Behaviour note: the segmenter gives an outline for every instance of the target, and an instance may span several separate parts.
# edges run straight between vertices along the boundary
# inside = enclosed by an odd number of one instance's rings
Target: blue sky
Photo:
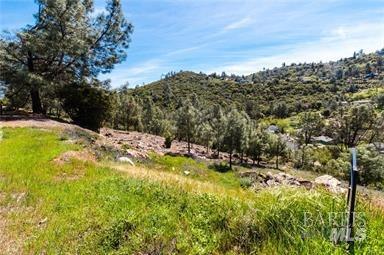
[[[111,73],[101,76],[104,79],[108,78],[112,80],[112,85],[116,87],[127,82],[133,87],[159,79],[161,75],[170,71],[189,70],[208,73],[224,71],[228,73],[247,74],[286,63],[336,60],[342,57],[352,56],[353,52],[362,49],[366,52],[371,52],[384,47],[384,0],[318,0],[314,1],[306,0],[241,0],[122,0],[123,8],[126,16],[135,27],[127,59],[124,63],[117,65]],[[34,21],[32,15],[37,9],[33,0],[0,0],[0,29],[14,30]],[[105,1],[96,0],[96,12],[102,11]]]

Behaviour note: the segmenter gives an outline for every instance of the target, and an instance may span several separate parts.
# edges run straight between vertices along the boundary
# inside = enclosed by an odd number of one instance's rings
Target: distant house
[[[275,125],[270,125],[266,130],[267,132],[272,133],[279,133],[280,131],[279,127]]]
[[[312,138],[312,141],[316,143],[327,144],[331,144],[333,141],[333,139],[327,136],[321,135],[322,136],[317,136]]]
[[[375,73],[371,72],[372,73],[366,74],[364,78],[366,79],[370,78],[368,79],[374,78],[379,74]]]
[[[360,105],[367,104],[371,103],[371,100],[367,99],[369,100],[361,100],[353,101],[353,104],[356,105]]]

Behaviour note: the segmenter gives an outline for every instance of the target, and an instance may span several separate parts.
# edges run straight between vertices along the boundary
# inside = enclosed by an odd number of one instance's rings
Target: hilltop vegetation
[[[174,109],[188,97],[195,96],[200,101],[209,105],[219,104],[223,107],[231,106],[245,111],[252,118],[274,115],[278,117],[287,117],[303,111],[325,109],[334,109],[344,101],[358,100],[353,95],[363,90],[383,87],[384,71],[384,49],[367,55],[361,52],[355,53],[353,57],[342,59],[336,62],[318,63],[303,63],[287,65],[255,73],[248,76],[240,76],[214,73],[209,75],[184,71],[177,73],[172,72],[160,80],[128,91],[133,96],[139,98],[151,97],[156,105],[163,109]],[[378,92],[371,94],[370,99],[374,100]]]

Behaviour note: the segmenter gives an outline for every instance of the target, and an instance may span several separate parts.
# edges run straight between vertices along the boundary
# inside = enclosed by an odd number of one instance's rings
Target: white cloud
[[[271,55],[264,57],[254,57],[244,61],[229,63],[218,67],[212,68],[208,73],[224,71],[228,73],[245,74],[249,74],[265,68],[271,68],[280,66],[284,62],[288,64],[294,63],[313,62],[337,60],[345,57],[352,56],[353,52],[362,49],[366,52],[372,52],[384,47],[384,22],[382,23],[366,23],[350,26],[339,27],[328,32],[324,31],[324,35],[320,40],[306,43],[299,43],[291,46],[289,50],[282,54]]]
[[[237,29],[241,28],[246,27],[252,22],[252,19],[250,17],[246,17],[244,18],[229,24],[226,26],[224,28],[225,31]]]
[[[171,52],[166,54],[166,56],[172,56],[180,54],[188,53],[199,49],[203,47],[203,45],[199,45],[201,46],[197,46],[191,47],[175,50]]]
[[[162,67],[164,67],[164,63],[158,59],[152,59],[141,63],[133,67],[127,68],[123,66],[119,66],[112,71],[111,73],[102,75],[98,78],[103,79],[110,79],[113,87],[116,87],[123,84],[127,82],[132,86],[139,84],[144,80],[147,80],[149,76],[153,73],[160,72]]]

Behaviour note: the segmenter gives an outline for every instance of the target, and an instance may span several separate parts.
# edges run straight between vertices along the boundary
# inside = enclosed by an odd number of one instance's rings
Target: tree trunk
[[[190,139],[188,135],[187,140],[188,154],[190,154]]]
[[[30,92],[32,103],[32,107],[33,113],[37,113],[38,114],[43,113],[43,110],[40,97],[39,91],[37,87],[33,84],[30,90]],[[33,55],[31,51],[28,51],[28,60],[27,58],[28,66],[28,71],[32,73],[34,72]]]
[[[38,89],[36,88],[32,88],[30,91],[31,98],[32,102],[32,109],[33,113],[35,113],[39,114],[43,113],[42,104],[41,106],[41,101]]]
[[[229,161],[229,166],[231,170],[232,168],[232,152],[229,153],[230,160]]]
[[[302,164],[301,162],[302,166],[303,168],[305,164],[305,150],[306,146],[304,145],[302,149]]]
[[[279,169],[279,156],[276,156],[276,169]]]

